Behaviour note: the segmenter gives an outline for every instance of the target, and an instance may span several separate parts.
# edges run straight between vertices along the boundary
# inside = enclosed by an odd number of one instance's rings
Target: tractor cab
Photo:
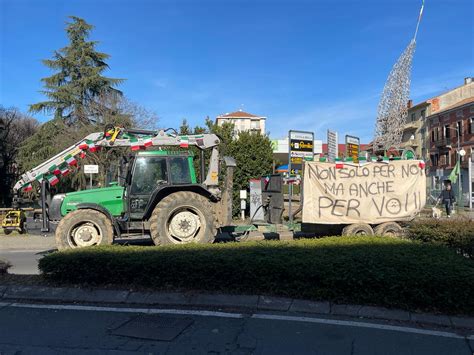
[[[196,176],[193,164],[193,156],[192,152],[186,151],[168,151],[159,150],[155,151],[145,151],[137,153],[130,161],[126,180],[125,197],[125,202],[128,208],[129,216],[131,220],[142,220],[146,211],[151,196],[158,193],[164,188],[168,188],[172,186],[180,187],[178,186],[197,184]]]

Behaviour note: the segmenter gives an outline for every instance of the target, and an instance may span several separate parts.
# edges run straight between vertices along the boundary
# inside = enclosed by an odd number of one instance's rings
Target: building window
[[[256,120],[252,120],[251,123],[251,129],[254,130],[260,130],[260,121]]]
[[[449,125],[445,125],[444,128],[444,137],[447,139],[451,138],[450,137],[450,127]]]
[[[458,121],[457,123],[457,127],[458,135],[461,136],[462,136],[463,131],[462,128],[463,128],[462,125],[462,121]]]
[[[473,134],[474,133],[473,130],[473,119],[474,119],[472,116],[470,119],[469,117],[468,124],[468,132],[469,134]]]
[[[434,128],[431,132],[431,142],[435,142],[435,135]]]
[[[426,115],[426,111],[424,108],[421,112],[421,115],[422,119],[425,119]]]
[[[413,113],[411,115],[411,120],[412,122],[415,121],[416,117],[416,115],[417,114]]]

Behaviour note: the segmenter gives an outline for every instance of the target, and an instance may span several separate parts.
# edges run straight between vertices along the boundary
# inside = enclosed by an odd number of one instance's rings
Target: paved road
[[[0,234],[0,259],[7,259],[13,266],[8,272],[14,274],[40,274],[37,265],[40,258],[44,255],[52,251],[56,250],[55,239],[53,235],[46,236],[26,235],[21,235],[7,236]],[[152,245],[151,241],[146,239],[135,239],[135,240],[126,241],[131,244],[146,245]]]
[[[27,250],[29,251],[21,250],[0,250],[0,259],[8,260],[13,266],[9,269],[9,273],[16,274],[25,274],[30,275],[35,274],[39,274],[38,266],[38,262],[41,257],[48,251],[44,250]]]
[[[323,318],[311,323],[310,318],[279,319],[273,314],[256,314],[249,316],[244,314],[195,311],[177,310],[154,310],[154,314],[144,310],[107,308],[97,309],[93,307],[58,305],[10,305],[2,304],[0,310],[0,353],[43,354],[120,354],[133,353],[156,354],[307,354],[461,354],[472,355],[473,340],[470,345],[467,340],[448,333],[441,335],[418,334],[411,331],[395,331],[387,329],[377,329],[378,325],[374,324],[369,328],[356,325],[368,323],[325,324]]]
[[[55,249],[55,244],[54,237],[45,237],[29,235],[25,236],[8,236],[0,235],[0,259],[6,259],[13,265],[9,272],[16,274],[38,274],[39,272],[37,266],[38,260],[45,254]]]

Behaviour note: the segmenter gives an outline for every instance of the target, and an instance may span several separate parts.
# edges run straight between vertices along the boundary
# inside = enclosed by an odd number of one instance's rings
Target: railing
[[[451,138],[445,138],[435,141],[434,143],[436,147],[442,147],[446,146],[451,145]]]
[[[415,130],[421,127],[421,122],[420,120],[416,120],[418,121],[408,122],[404,125],[404,129],[405,131],[410,130]]]

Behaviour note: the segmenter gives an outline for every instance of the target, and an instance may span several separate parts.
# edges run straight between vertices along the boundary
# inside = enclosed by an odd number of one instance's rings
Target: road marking
[[[244,318],[243,314],[223,312],[214,311],[198,310],[163,309],[146,308],[114,307],[93,306],[71,305],[46,305],[36,304],[14,303],[9,304],[5,303],[5,305],[10,305],[10,307],[29,308],[61,310],[71,310],[92,311],[115,312],[134,313],[157,314],[193,315],[198,316],[229,318]]]
[[[344,326],[358,327],[382,330],[386,330],[418,334],[444,337],[460,339],[465,339],[465,337],[454,333],[430,330],[421,329],[409,327],[386,325],[382,324],[361,322],[353,321],[337,320],[306,317],[301,317],[266,314],[254,314],[250,318],[259,319],[291,321],[324,324]],[[473,334],[467,337],[469,339],[474,336]]]
[[[422,329],[410,327],[396,326],[375,323],[319,318],[306,317],[300,316],[290,316],[271,314],[265,314],[257,313],[250,316],[243,314],[226,312],[199,310],[172,309],[116,307],[73,305],[41,304],[13,303],[0,302],[0,307],[8,306],[10,307],[57,310],[90,311],[136,313],[186,315],[210,317],[231,318],[235,319],[248,317],[254,319],[289,321],[343,326],[367,328],[381,330],[393,331],[423,335],[445,337],[449,338],[474,340],[474,334],[463,336],[449,332]]]

